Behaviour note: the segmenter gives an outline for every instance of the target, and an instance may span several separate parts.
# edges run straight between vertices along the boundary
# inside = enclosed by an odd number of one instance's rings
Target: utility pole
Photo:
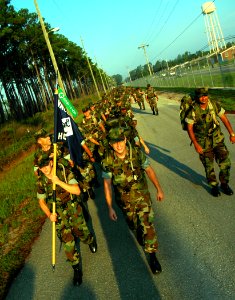
[[[95,58],[95,59],[99,73],[101,79],[104,92],[106,93],[106,89],[104,83],[100,69],[98,65],[96,57]]]
[[[96,90],[98,95],[99,99],[101,99],[101,97],[96,81],[91,67],[88,57],[84,48],[84,46],[82,38],[81,39],[81,43],[86,57],[87,61],[91,74]]]
[[[143,44],[139,46],[138,49],[143,48],[144,52],[144,53],[148,67],[150,75],[152,76],[153,75],[150,67],[149,61],[147,56],[146,49],[144,49],[150,45],[147,44]]]
[[[132,82],[131,76],[130,73],[129,68],[130,67],[126,66],[129,76],[130,82]]]
[[[55,72],[58,76],[58,82],[60,87],[64,90],[64,88],[62,80],[57,64],[52,47],[48,36],[48,32],[46,30],[42,16],[41,16],[39,8],[36,0],[34,0],[34,2],[37,12],[42,29],[45,40],[48,48],[53,65]]]

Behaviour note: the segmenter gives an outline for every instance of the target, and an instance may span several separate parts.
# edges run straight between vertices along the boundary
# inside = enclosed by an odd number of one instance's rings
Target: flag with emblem
[[[54,131],[55,143],[59,142],[60,141],[67,143],[67,144],[69,151],[71,160],[77,165],[81,167],[83,166],[82,153],[82,149],[81,144],[84,138],[83,137],[77,125],[73,119],[68,114],[60,100],[58,98],[58,94],[55,93],[55,110]]]

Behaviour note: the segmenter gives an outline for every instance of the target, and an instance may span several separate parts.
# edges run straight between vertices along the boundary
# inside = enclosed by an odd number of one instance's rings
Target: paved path
[[[149,146],[151,150],[149,157],[156,171],[165,192],[165,201],[161,203],[154,202],[154,208],[156,216],[155,223],[158,233],[160,247],[158,256],[164,271],[159,275],[153,275],[148,267],[144,253],[136,242],[123,219],[121,212],[118,209],[118,221],[115,223],[109,220],[106,209],[102,186],[96,190],[96,201],[88,201],[98,242],[98,253],[92,254],[87,246],[82,244],[81,248],[83,269],[83,284],[79,287],[73,287],[72,282],[73,273],[71,268],[65,261],[63,250],[59,251],[59,243],[57,247],[57,256],[56,268],[53,273],[51,266],[51,225],[48,221],[44,226],[39,238],[35,243],[31,254],[26,262],[24,267],[12,284],[6,300],[21,299],[25,300],[74,299],[114,299],[162,299],[177,300],[200,299],[217,300],[235,299],[235,253],[234,249],[235,241],[235,198],[223,195],[218,199],[211,196],[205,180],[204,171],[194,148],[189,146],[189,139],[186,132],[182,131],[179,122],[179,106],[177,102],[160,97],[159,104],[160,116],[153,116],[148,107],[146,111],[140,111],[134,103],[134,111],[138,121],[138,130]],[[232,164],[231,184],[235,190],[235,146],[226,141],[231,154]],[[235,116],[230,114],[229,118],[235,129]],[[153,186],[149,183],[153,201],[155,194]]]

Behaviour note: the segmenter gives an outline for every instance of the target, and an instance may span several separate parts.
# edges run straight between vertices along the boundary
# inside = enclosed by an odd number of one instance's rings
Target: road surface
[[[83,272],[83,284],[76,288],[72,284],[73,270],[65,261],[63,249],[59,252],[59,242],[57,245],[56,268],[53,273],[51,266],[51,224],[47,221],[44,226],[39,238],[35,243],[31,254],[27,260],[24,267],[12,283],[6,300],[21,299],[27,300],[72,299],[95,299],[100,300],[137,299],[165,299],[170,300],[207,299],[220,300],[235,299],[235,197],[223,195],[218,198],[212,197],[206,182],[203,168],[193,147],[190,147],[189,139],[186,132],[182,131],[179,119],[179,102],[160,97],[159,102],[159,116],[152,115],[148,105],[146,111],[140,111],[135,103],[133,107],[135,115],[138,120],[138,130],[150,148],[149,158],[159,178],[165,193],[165,201],[161,203],[155,201],[155,190],[150,182],[149,186],[154,204],[156,226],[160,243],[158,257],[162,265],[163,271],[160,275],[152,275],[147,263],[144,253],[133,237],[126,224],[120,211],[118,210],[118,219],[116,223],[109,220],[105,203],[102,186],[96,190],[96,201],[88,201],[98,242],[98,252],[92,255],[87,245],[81,244]],[[230,151],[232,163],[231,185],[235,191],[235,145],[230,144],[226,133],[227,145]],[[228,115],[229,118],[235,130],[235,115]]]

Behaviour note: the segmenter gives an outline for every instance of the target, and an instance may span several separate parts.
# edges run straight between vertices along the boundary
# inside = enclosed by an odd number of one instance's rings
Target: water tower
[[[205,23],[209,49],[210,49],[210,53],[219,53],[220,51],[221,50],[226,48],[226,46],[223,35],[218,16],[216,12],[216,8],[214,2],[205,2],[202,6],[202,11],[204,15],[204,19]]]

